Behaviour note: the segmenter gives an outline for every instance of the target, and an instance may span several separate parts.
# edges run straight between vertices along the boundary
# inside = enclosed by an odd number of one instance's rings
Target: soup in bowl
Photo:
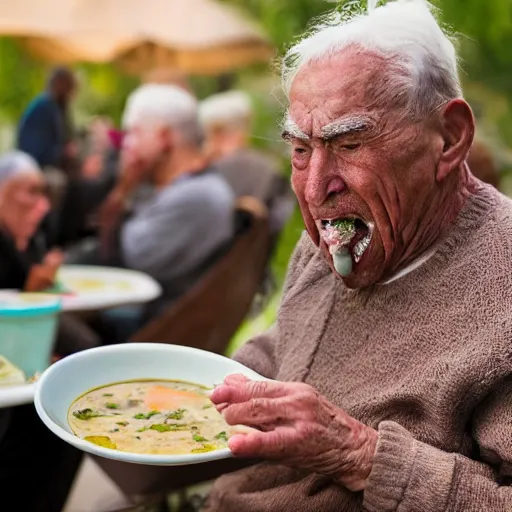
[[[200,385],[177,381],[134,381],[114,384],[93,390],[78,398],[71,406],[68,415],[68,422],[76,436],[102,447],[134,453],[170,455],[204,453],[227,447],[228,437],[232,433],[232,429],[212,404],[207,395],[208,389]]]
[[[63,440],[88,453],[125,462],[154,465],[182,465],[199,463],[231,457],[227,442],[237,427],[229,427],[208,399],[208,392],[230,375],[242,374],[253,380],[267,380],[254,371],[228,358],[208,352],[188,347],[147,343],[129,343],[92,349],[73,355],[54,364],[41,376],[36,391],[35,402],[36,410],[47,427]]]

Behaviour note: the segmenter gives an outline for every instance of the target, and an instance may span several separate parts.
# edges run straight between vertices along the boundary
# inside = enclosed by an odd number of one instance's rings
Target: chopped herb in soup
[[[127,452],[151,454],[180,454],[203,453],[227,447],[230,432],[230,428],[208,399],[205,388],[198,385],[177,381],[138,381],[119,383],[90,391],[75,401],[70,408],[67,419],[76,436],[103,447]]]

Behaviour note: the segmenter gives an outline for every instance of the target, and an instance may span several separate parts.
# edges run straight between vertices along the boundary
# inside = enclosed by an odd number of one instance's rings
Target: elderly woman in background
[[[53,285],[58,270],[64,258],[59,250],[49,250],[41,225],[45,217],[50,212],[50,204],[47,197],[45,179],[35,160],[24,152],[12,151],[0,157],[0,289],[17,289],[27,291],[44,291]],[[98,346],[100,341],[96,334],[75,316],[64,314],[61,318],[56,341],[56,353],[62,357],[77,351]]]
[[[45,180],[35,160],[27,154],[19,151],[13,151],[0,158],[0,289],[26,289],[33,291],[49,287],[62,260],[60,253],[56,251],[48,252],[44,235],[40,230],[42,222],[50,210],[50,205],[46,192]]]
[[[474,115],[463,97],[458,74],[456,51],[423,0],[398,0],[354,14],[342,11],[291,50],[286,61],[284,81],[290,104],[283,135],[292,147],[292,181],[308,232],[300,241],[292,261],[276,327],[244,346],[235,359],[272,380],[258,383],[232,375],[210,397],[230,424],[251,426],[228,441],[235,456],[267,461],[216,481],[207,510],[257,512],[291,510],[295,512],[506,512],[512,507],[512,279],[510,268],[512,249],[512,201],[471,175],[467,162],[475,131]]]

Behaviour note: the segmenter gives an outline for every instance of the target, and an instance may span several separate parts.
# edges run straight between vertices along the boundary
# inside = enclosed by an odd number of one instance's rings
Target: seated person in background
[[[478,179],[499,189],[500,183],[500,175],[495,162],[493,155],[488,147],[483,142],[476,140],[471,148],[468,159],[468,164],[471,171]]]
[[[278,163],[261,152],[248,147],[251,130],[253,111],[251,100],[248,95],[241,91],[232,91],[211,96],[200,104],[200,118],[207,136],[206,151],[210,160],[233,189],[237,197],[250,196],[259,199],[269,209],[271,233],[276,240],[294,208],[295,201],[288,179],[280,173]]]
[[[59,245],[69,247],[88,236],[95,236],[97,232],[97,219],[98,209],[114,186],[117,180],[119,153],[111,134],[114,130],[113,124],[109,119],[97,118],[91,122],[86,133],[80,154],[80,174],[69,182],[60,207],[58,238]]]
[[[0,157],[0,289],[18,289],[28,291],[42,291],[52,286],[58,269],[62,261],[62,254],[57,249],[49,252],[41,225],[50,208],[44,177],[35,160],[24,152],[14,151]],[[98,345],[99,341],[94,333],[73,316],[62,315],[57,338],[57,353],[62,356]]]
[[[45,180],[34,159],[25,153],[13,151],[0,158],[0,289],[28,289],[28,291],[36,291],[52,286],[54,275],[50,274],[59,267],[61,256],[56,252],[47,253],[45,237],[40,231],[40,226],[50,209],[50,204],[45,192]],[[48,261],[47,271],[43,270]]]
[[[147,84],[135,91],[128,100],[124,114],[125,134],[121,157],[121,177],[103,207],[100,222],[102,257],[104,262],[119,263],[129,268],[142,271],[152,276],[163,286],[164,292],[162,300],[167,303],[180,297],[196,283],[234,238],[234,196],[226,182],[212,169],[208,168],[202,149],[203,139],[198,117],[198,101],[190,94],[177,86],[158,84]],[[130,198],[144,183],[152,186],[153,192],[147,200],[138,202],[131,215],[125,218]]]

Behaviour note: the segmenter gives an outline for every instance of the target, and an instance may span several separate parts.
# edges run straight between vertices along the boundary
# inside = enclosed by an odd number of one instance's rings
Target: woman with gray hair
[[[33,266],[45,262],[51,268],[56,270],[62,260],[58,252],[48,253],[44,237],[40,230],[42,222],[50,210],[50,204],[46,194],[46,187],[44,178],[35,160],[27,154],[19,151],[12,151],[0,157],[0,288],[8,288],[25,289],[29,283],[29,275]],[[40,273],[41,267],[36,267],[30,286],[38,289],[36,273]],[[44,282],[40,285],[43,287],[48,283]]]
[[[16,289],[28,291],[41,291],[52,286],[57,271],[64,258],[59,250],[49,250],[40,225],[50,210],[50,204],[46,194],[46,185],[43,174],[32,157],[20,151],[12,151],[0,157],[0,289]],[[74,316],[62,315],[57,336],[56,351],[61,356],[99,345],[100,341],[94,332]]]

